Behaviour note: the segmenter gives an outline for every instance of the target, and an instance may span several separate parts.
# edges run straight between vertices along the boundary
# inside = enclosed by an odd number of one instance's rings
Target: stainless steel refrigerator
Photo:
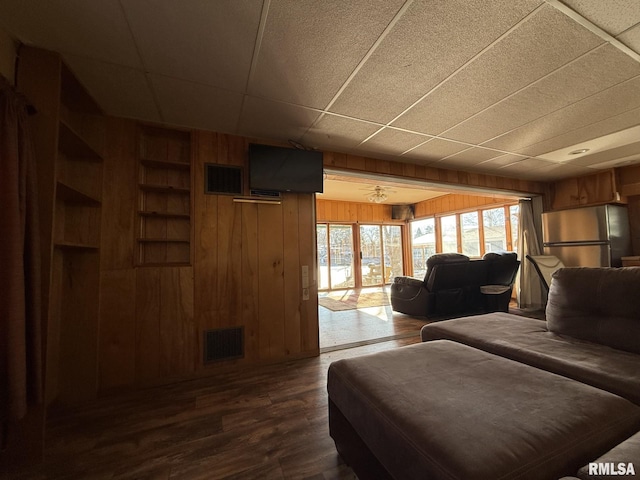
[[[561,259],[566,266],[607,267],[617,267],[622,265],[621,257],[631,255],[630,229],[627,208],[623,206],[613,205],[601,205],[603,206],[586,207],[546,213],[542,214],[543,226],[543,239],[544,253],[548,255],[554,255]]]

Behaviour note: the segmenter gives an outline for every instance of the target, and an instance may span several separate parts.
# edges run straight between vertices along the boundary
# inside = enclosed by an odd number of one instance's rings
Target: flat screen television
[[[249,186],[252,191],[266,191],[306,193],[323,192],[323,152],[255,144],[249,144]]]

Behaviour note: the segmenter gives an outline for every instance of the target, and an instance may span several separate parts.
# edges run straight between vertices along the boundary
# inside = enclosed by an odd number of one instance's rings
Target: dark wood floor
[[[354,475],[337,454],[328,430],[326,380],[327,368],[332,361],[419,342],[418,335],[407,338],[325,353],[317,357],[221,374],[171,385],[123,393],[99,399],[69,415],[50,421],[48,428],[45,464],[10,475],[11,479],[246,479],[354,479]]]

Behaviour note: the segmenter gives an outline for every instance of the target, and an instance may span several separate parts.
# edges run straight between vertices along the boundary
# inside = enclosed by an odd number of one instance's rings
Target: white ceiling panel
[[[617,35],[640,22],[640,9],[638,9],[637,1],[619,0],[562,0],[562,2],[587,19],[613,36]]]
[[[244,102],[238,129],[244,136],[285,141],[291,140],[300,141],[307,131],[319,117],[320,111],[289,104],[246,96]]]
[[[399,155],[408,150],[413,148],[429,139],[429,137],[391,128],[385,128],[379,132],[358,147],[360,151],[371,151],[389,153]]]
[[[424,165],[543,180],[589,172],[620,161],[640,163],[621,143],[607,144],[607,152],[583,165],[549,164],[544,155],[640,125],[640,0],[357,0],[191,0],[180,2],[169,0],[0,0],[0,28],[17,42],[59,52],[107,114],[153,122],[232,133],[254,139],[277,142],[291,139],[324,150]]]
[[[57,52],[99,59],[113,63],[138,68],[142,65],[124,15],[118,0],[87,1],[83,0],[21,0],[17,1],[0,1],[0,24],[8,32],[12,34],[25,44],[44,47]]]
[[[621,42],[635,51],[640,53],[640,25],[637,26],[627,31],[618,37]]]
[[[357,146],[380,128],[379,125],[361,121],[355,119],[329,114],[324,114],[302,137],[301,142],[305,145],[316,148],[340,148],[348,150]]]
[[[580,101],[535,120],[485,143],[489,147],[516,151],[520,148],[536,143],[536,138],[546,138],[574,128],[574,124],[570,119],[570,112],[585,104],[587,109],[591,109],[593,99],[598,103],[607,103],[607,96],[620,97],[620,88],[624,89],[625,81],[634,77],[640,75],[640,65],[629,57],[608,44],[606,44],[574,62],[552,76],[545,82],[539,82],[532,94],[545,99],[558,94],[566,103],[583,96]],[[581,116],[585,111],[573,116],[579,120],[586,120]],[[612,92],[606,93],[606,88],[613,88]],[[588,75],[581,74],[589,71]],[[587,119],[592,115],[587,114]]]
[[[404,157],[410,158],[416,160],[421,160],[425,162],[434,162],[442,160],[444,158],[470,148],[470,146],[462,143],[445,140],[446,139],[435,138],[413,149],[405,154]]]
[[[446,2],[415,1],[407,10],[346,88],[331,108],[332,111],[368,120],[387,123],[503,34],[515,23],[519,21],[538,6],[541,2],[534,0],[499,0],[488,2],[481,0],[450,0]]]
[[[263,4],[254,0],[193,0],[177,2],[172,0],[121,0],[138,46],[142,55],[145,68],[150,72],[242,92],[245,91]]]
[[[544,116],[593,96],[624,81],[640,72],[638,64],[617,50],[603,47],[589,54],[546,77],[445,133],[448,137],[474,143],[481,143],[510,131]]]
[[[72,55],[63,55],[64,60],[86,89],[91,92],[93,97],[103,110],[111,115],[154,122],[161,122],[162,118],[149,83],[143,71],[100,61]]]
[[[507,166],[517,162],[521,161],[527,157],[519,155],[509,154],[504,154],[493,158],[492,158],[480,163],[478,166],[489,170],[493,169]]]
[[[583,28],[576,27],[567,16],[550,6],[545,6],[537,11],[517,28],[499,41],[486,52],[442,84],[408,112],[395,121],[394,125],[426,133],[438,134],[555,70],[602,43],[600,38]]]
[[[482,162],[502,155],[502,153],[497,151],[478,147],[473,147],[445,158],[445,159],[440,162],[445,162],[449,165],[453,165],[459,167],[470,167],[475,166]]]
[[[632,80],[570,106],[542,119],[550,122],[554,122],[558,125],[557,129],[542,136],[541,140],[526,147],[514,150],[520,153],[533,156],[539,155],[594,138],[599,137],[640,124],[640,76]],[[615,95],[620,92],[624,95]]]
[[[377,2],[375,9],[370,0],[331,1],[301,0],[291,1],[271,0],[264,33],[260,42],[258,56],[248,92],[253,95],[319,108],[324,108],[334,96],[392,19],[404,2],[400,0]]]
[[[242,95],[206,85],[194,83],[158,75],[151,75],[151,80],[160,108],[163,121],[169,124],[216,131],[226,133],[235,133],[242,102]]]

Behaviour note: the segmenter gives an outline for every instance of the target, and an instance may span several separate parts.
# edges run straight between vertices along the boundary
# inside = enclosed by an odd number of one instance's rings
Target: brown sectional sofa
[[[328,379],[330,432],[338,450],[361,480],[368,478],[486,479],[529,478],[542,480],[574,475],[584,479],[601,477],[588,475],[588,462],[632,462],[640,469],[640,424],[640,269],[566,268],[554,273],[545,322],[499,312],[426,324],[421,333],[424,343],[332,363]]]

